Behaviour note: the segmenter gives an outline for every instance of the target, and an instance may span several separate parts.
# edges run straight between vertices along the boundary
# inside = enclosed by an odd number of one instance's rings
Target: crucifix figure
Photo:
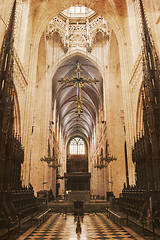
[[[100,81],[95,78],[94,79],[90,77],[88,79],[81,75],[82,69],[81,71],[81,66],[78,62],[76,66],[77,66],[77,67],[75,71],[76,73],[77,74],[70,79],[68,78],[62,78],[59,80],[57,81],[63,83],[67,83],[72,82],[77,89],[77,100],[76,102],[77,106],[77,110],[76,112],[79,117],[80,117],[81,113],[83,112],[82,109],[82,103],[83,103],[81,99],[81,89],[84,85],[84,83],[89,83],[89,84],[98,82]]]

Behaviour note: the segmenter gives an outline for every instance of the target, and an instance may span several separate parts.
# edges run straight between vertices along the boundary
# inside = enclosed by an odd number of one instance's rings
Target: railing
[[[59,25],[64,28],[66,27],[66,23],[58,17],[56,17],[52,19],[50,23],[51,24],[53,24],[55,22]]]
[[[102,23],[103,19],[104,18],[100,16],[90,22],[89,25],[89,29],[93,28],[94,27],[100,23]]]
[[[34,223],[32,224],[37,226],[37,227],[41,225],[47,218],[48,213],[51,211],[51,208],[47,210],[42,213],[41,213],[33,218],[32,222]]]
[[[109,218],[116,223],[120,225],[128,225],[128,215],[124,215],[123,213],[117,213],[113,211],[108,208],[106,208],[106,213],[108,218]]]
[[[82,24],[75,24],[73,25],[69,25],[69,31],[86,31],[87,28],[86,25]]]

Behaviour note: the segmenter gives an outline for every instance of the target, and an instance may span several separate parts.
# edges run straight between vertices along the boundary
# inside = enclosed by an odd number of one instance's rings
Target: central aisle
[[[91,240],[96,239],[94,240],[101,239],[126,239],[124,240],[131,239],[135,239],[128,233],[123,229],[110,221],[110,220],[106,218],[105,214],[101,213],[95,214],[85,214],[82,220],[82,217],[74,217],[73,215],[69,214],[66,215],[64,214],[53,213],[49,219],[41,226],[34,231],[27,239],[49,239],[60,240],[58,239],[67,240]]]

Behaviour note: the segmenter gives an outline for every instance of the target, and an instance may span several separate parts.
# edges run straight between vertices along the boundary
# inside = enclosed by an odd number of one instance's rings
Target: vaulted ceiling
[[[58,69],[53,78],[53,102],[56,98],[56,111],[58,115],[63,135],[67,139],[76,135],[81,136],[88,140],[91,135],[96,122],[96,118],[98,115],[98,111],[100,102],[102,102],[102,77],[99,71],[96,67],[94,63],[82,56],[76,55],[65,61],[60,65]],[[56,82],[61,78],[67,78],[67,77],[71,78],[76,75],[75,71],[77,62],[81,64],[82,74],[85,78],[89,77],[98,79],[100,82],[95,84],[93,83],[91,84],[85,83],[85,85],[82,89],[82,103],[83,101],[82,108],[83,112],[80,117],[76,114],[77,109],[76,102],[77,96],[76,87],[71,83],[65,84],[67,83],[62,83]]]

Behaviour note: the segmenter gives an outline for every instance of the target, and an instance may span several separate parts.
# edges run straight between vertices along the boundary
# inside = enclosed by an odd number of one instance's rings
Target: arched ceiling
[[[97,1],[87,0],[81,0],[83,1],[75,0],[41,0],[31,0],[30,3],[30,10],[29,15],[31,19],[31,21],[33,21],[32,27],[33,39],[33,46],[36,48],[39,43],[40,38],[46,27],[48,25],[52,18],[56,16],[66,9],[70,8],[69,7],[78,5],[87,7],[95,11],[106,19],[115,32],[120,38],[124,34],[123,32],[123,28],[124,18],[127,14],[127,7],[126,0],[105,0],[107,1],[101,0]]]
[[[53,77],[53,105],[56,99],[56,106],[57,118],[59,115],[59,120],[64,138],[68,139],[69,138],[75,135],[83,136],[85,139],[89,139],[92,133],[93,128],[96,122],[96,117],[98,116],[98,112],[99,106],[102,101],[102,77],[99,71],[96,67],[94,63],[90,61],[86,56],[86,58],[80,55],[74,55],[69,59],[64,61],[59,67],[57,71]],[[85,84],[81,91],[82,97],[82,109],[83,113],[79,117],[76,112],[77,110],[76,101],[77,95],[76,91],[76,87],[74,87],[72,83],[59,83],[58,80],[62,78],[71,78],[76,75],[76,65],[77,63],[81,64],[81,68],[82,70],[81,74],[86,78],[92,77],[93,79],[95,78],[100,81],[94,85],[94,83],[90,84],[86,83]]]
[[[82,1],[76,0],[50,0],[46,1],[38,0],[31,0],[31,6],[30,11],[33,13],[34,19],[37,23],[42,17],[42,15],[47,16],[47,15],[51,15],[51,19],[54,16],[58,15],[58,14],[71,6],[79,5],[88,7],[100,14],[103,15],[108,14],[109,16],[116,15],[122,16],[125,14],[126,10],[126,0],[105,0],[107,1],[101,0],[97,1],[81,0]]]

